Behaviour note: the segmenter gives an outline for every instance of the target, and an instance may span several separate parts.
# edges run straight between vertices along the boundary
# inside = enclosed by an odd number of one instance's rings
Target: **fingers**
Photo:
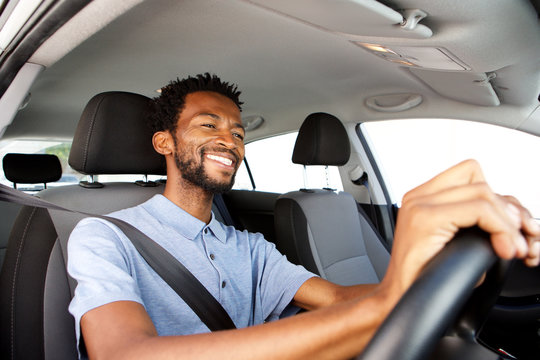
[[[540,226],[527,209],[523,207],[517,199],[511,196],[503,196],[504,200],[515,206],[516,211],[519,213],[521,224],[521,230],[527,241],[527,250],[524,257],[525,264],[532,267],[540,265]]]
[[[492,245],[498,256],[505,259],[516,257],[522,258],[528,266],[537,266],[540,262],[540,227],[527,210],[514,197],[505,197],[495,194],[486,182],[483,174],[477,162],[473,160],[467,160],[449,169],[420,186],[410,191],[404,196],[397,220],[394,245],[388,273],[399,279],[396,283],[399,288],[405,289],[409,286],[425,264],[449,241],[453,238],[459,229],[476,225],[490,234]]]
[[[521,225],[521,219],[517,207],[508,204],[505,199],[495,194],[485,182],[476,183],[450,187],[429,195],[417,196],[408,200],[413,203],[440,204],[455,204],[459,206],[459,202],[467,202],[473,200],[485,200],[500,216],[500,221],[510,222],[517,231]]]
[[[528,210],[522,206],[520,202],[515,197],[511,196],[502,196],[500,197],[509,203],[514,205],[519,214],[521,220],[521,224],[523,231],[527,234],[532,236],[536,236],[540,235],[540,227],[536,220],[532,216]]]
[[[535,267],[539,265],[540,263],[540,242],[536,241],[530,246],[528,255],[527,256],[524,261],[527,266],[531,267]]]
[[[536,266],[540,261],[540,241],[540,227],[525,208],[514,197],[503,197],[495,194],[485,182],[479,182],[483,177],[475,162],[464,162],[456,166],[409,193],[403,201],[402,209],[421,207],[428,209],[424,222],[429,223],[433,226],[431,237],[438,233],[448,235],[443,241],[449,241],[458,229],[477,225],[485,231],[491,234],[491,239],[495,252],[501,257],[507,259],[514,257],[523,258],[528,266]],[[454,178],[459,175],[465,177],[469,180],[459,182]],[[445,187],[443,183],[452,184]],[[461,185],[452,185],[457,183]]]
[[[476,160],[466,160],[450,168],[436,176],[432,179],[405,194],[404,201],[409,197],[413,197],[429,195],[446,189],[453,186],[457,186],[476,183],[485,183],[485,178],[479,164]]]
[[[491,234],[491,239],[495,252],[502,258],[509,259],[515,256],[524,257],[528,249],[526,241],[520,231],[519,222],[505,210],[505,203],[493,199],[485,198],[482,193],[476,193],[469,186],[464,186],[451,191],[456,194],[461,191],[469,196],[465,199],[465,194],[458,202],[450,202],[440,201],[439,194],[424,197],[416,204],[408,203],[405,208],[410,211],[414,229],[426,228],[425,233],[434,243],[443,244],[452,239],[459,229],[477,225],[485,231]]]

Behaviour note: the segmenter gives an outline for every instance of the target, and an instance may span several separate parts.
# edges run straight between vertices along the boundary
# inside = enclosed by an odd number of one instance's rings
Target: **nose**
[[[235,140],[234,136],[230,131],[226,130],[222,130],[217,136],[216,141],[219,145],[223,146],[229,149],[233,149],[237,148],[237,143]]]

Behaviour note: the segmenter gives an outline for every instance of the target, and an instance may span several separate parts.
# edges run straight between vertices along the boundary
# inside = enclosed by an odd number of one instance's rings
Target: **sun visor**
[[[440,95],[465,103],[484,106],[496,106],[500,105],[500,101],[490,82],[495,77],[495,73],[485,74],[487,73],[479,73],[460,71],[450,72],[429,70],[414,68],[407,68],[410,72],[425,83]]]
[[[540,136],[540,131],[538,131],[540,122],[540,106],[537,106],[535,110],[531,112],[531,113],[523,123],[521,123],[517,129],[520,130]]]
[[[404,15],[375,0],[294,0],[250,0],[246,2],[258,5],[264,8],[330,32],[356,36],[393,37],[404,38],[428,38],[432,36],[432,30],[417,22],[427,15],[419,9],[404,10]]]

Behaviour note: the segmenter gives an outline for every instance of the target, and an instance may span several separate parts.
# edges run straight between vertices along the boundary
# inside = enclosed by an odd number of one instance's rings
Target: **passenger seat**
[[[383,245],[380,236],[358,210],[356,200],[348,193],[335,191],[331,189],[302,189],[279,196],[275,208],[275,228],[277,245],[290,261],[302,265],[311,271],[330,281],[343,285],[349,285],[365,283],[378,283],[384,276],[389,260],[389,253]],[[292,157],[293,163],[305,165],[343,166],[348,162],[350,155],[350,145],[346,130],[340,120],[330,114],[322,113],[313,113],[306,118],[299,131]]]
[[[47,183],[57,181],[61,178],[62,170],[60,162],[56,155],[44,154],[24,154],[10,153],[5,155],[2,161],[4,174],[7,180],[12,182],[14,188],[17,188],[17,184],[44,184],[45,189]],[[2,267],[8,241],[9,235],[16,217],[22,207],[16,204],[4,202],[0,202],[0,242],[0,270]]]

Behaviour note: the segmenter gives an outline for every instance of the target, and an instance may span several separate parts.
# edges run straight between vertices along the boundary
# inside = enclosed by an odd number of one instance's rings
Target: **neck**
[[[211,219],[211,213],[213,198],[213,194],[181,178],[176,179],[172,178],[167,180],[167,181],[163,195],[175,204],[196,218],[208,224]]]

